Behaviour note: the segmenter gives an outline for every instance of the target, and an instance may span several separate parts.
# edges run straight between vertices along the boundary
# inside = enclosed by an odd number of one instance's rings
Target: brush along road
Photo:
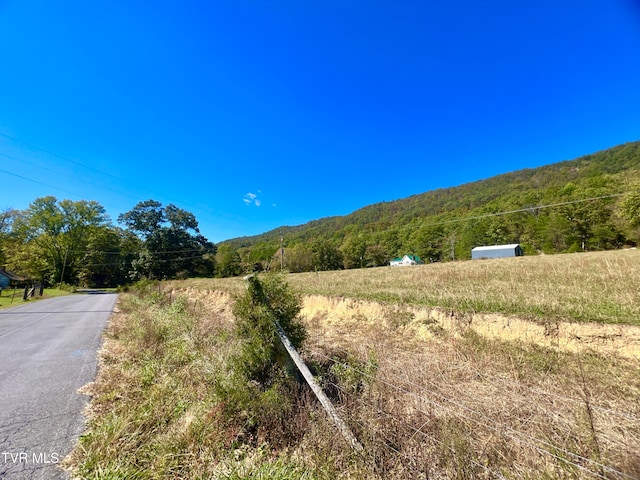
[[[97,351],[101,343],[101,335],[116,302],[117,294],[67,295],[0,311],[0,479],[61,479],[69,477],[58,465],[71,449],[84,427],[82,411],[89,398],[79,394],[78,389],[95,378],[97,363]]]

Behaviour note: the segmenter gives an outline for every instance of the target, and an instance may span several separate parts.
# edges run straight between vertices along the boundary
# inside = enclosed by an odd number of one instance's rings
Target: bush
[[[276,331],[275,322],[278,322],[294,346],[299,349],[306,338],[306,331],[303,325],[297,318],[301,308],[301,297],[290,290],[282,274],[271,273],[259,278],[254,276],[249,278],[246,294],[237,299],[233,310],[237,320],[237,332],[242,341],[242,350],[233,360],[234,370],[238,372],[248,381],[255,381],[264,387],[271,385],[281,374],[283,369],[289,373],[293,373],[288,355]]]

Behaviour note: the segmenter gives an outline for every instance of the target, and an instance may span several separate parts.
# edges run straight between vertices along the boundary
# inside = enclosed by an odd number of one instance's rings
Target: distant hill
[[[516,171],[455,187],[434,190],[395,201],[378,203],[364,207],[348,215],[323,218],[297,226],[284,226],[256,236],[235,238],[222,243],[222,252],[237,252],[246,270],[247,264],[266,263],[273,259],[282,236],[290,259],[318,256],[323,248],[342,258],[342,267],[367,266],[385,263],[391,257],[412,253],[433,261],[443,261],[455,258],[469,258],[471,247],[484,244],[521,243],[528,253],[610,249],[637,243],[638,236],[621,210],[622,194],[632,191],[640,176],[640,142],[632,142],[574,159],[536,168]],[[293,271],[309,269],[308,265],[288,265]],[[334,259],[332,266],[336,267],[340,259]],[[528,209],[507,215],[502,213]]]

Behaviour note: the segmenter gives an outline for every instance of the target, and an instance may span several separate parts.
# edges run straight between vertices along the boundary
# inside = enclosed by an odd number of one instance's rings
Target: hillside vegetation
[[[633,142],[575,159],[533,169],[520,170],[456,187],[436,190],[394,201],[370,205],[345,216],[319,219],[297,227],[284,227],[256,236],[233,239],[221,244],[218,254],[219,274],[230,275],[284,263],[285,269],[293,272],[361,267],[386,264],[390,258],[411,253],[431,262],[470,258],[470,249],[479,245],[521,243],[527,254],[604,250],[636,245],[639,239],[639,219],[640,142]],[[279,255],[280,238],[284,238],[285,256],[283,263]]]

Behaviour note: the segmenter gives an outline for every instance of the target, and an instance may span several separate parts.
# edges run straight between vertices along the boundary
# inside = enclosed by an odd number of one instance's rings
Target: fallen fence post
[[[341,419],[333,405],[322,389],[317,383],[311,372],[288,337],[285,331],[280,324],[276,315],[272,311],[271,319],[279,339],[297,368],[300,372],[327,413],[344,438],[355,451],[363,451],[363,447],[353,434],[345,422]],[[249,274],[243,278],[248,284],[248,288],[252,296],[254,301],[261,303],[266,306],[271,310],[269,303],[262,290],[261,284],[254,274]]]
[[[312,374],[278,322],[274,319],[274,323],[277,332],[285,348],[320,402],[331,419],[346,440],[355,451],[362,451],[363,447],[353,434],[347,425],[340,417],[331,402],[322,389],[317,383]]]

